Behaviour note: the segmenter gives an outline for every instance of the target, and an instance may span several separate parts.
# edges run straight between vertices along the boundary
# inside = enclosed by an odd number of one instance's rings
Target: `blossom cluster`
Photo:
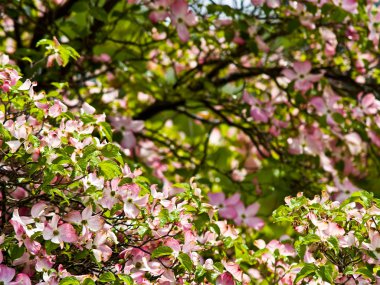
[[[379,269],[378,265],[379,256],[378,252],[380,238],[378,225],[380,217],[379,199],[373,198],[373,194],[363,191],[355,192],[349,199],[342,202],[332,201],[327,193],[323,191],[322,196],[316,196],[312,199],[308,199],[300,192],[297,197],[288,197],[285,204],[275,211],[274,218],[276,222],[290,222],[298,236],[294,243],[295,249],[300,259],[299,262],[291,265],[285,275],[292,282],[284,284],[294,284],[302,280],[312,284],[318,284],[325,282],[336,284],[378,284],[379,278],[377,273]]]
[[[201,191],[194,183],[175,185],[161,189],[156,185],[151,185],[139,168],[131,169],[126,158],[117,146],[111,143],[112,133],[104,115],[95,115],[92,107],[85,103],[78,112],[72,112],[57,98],[45,93],[35,91],[36,83],[29,80],[9,82],[7,77],[0,81],[1,92],[1,171],[0,175],[1,203],[0,279],[3,284],[73,284],[101,282],[136,284],[204,284],[211,282],[218,284],[232,284],[243,279],[243,273],[237,264],[222,251],[226,240],[237,240],[237,232],[224,221],[217,221],[215,208],[203,201]],[[19,78],[17,71],[3,60],[1,72],[14,75]]]

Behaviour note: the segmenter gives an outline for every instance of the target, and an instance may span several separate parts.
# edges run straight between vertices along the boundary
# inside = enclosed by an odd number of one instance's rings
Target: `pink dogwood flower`
[[[171,6],[171,15],[170,15],[173,25],[176,27],[177,31],[179,37],[182,42],[186,42],[189,40],[190,34],[189,36],[188,26],[192,26],[196,25],[197,20],[193,12],[188,9],[188,3],[184,0],[175,0],[173,4]]]
[[[209,193],[208,195],[210,202],[210,204],[219,208],[219,215],[223,218],[229,219],[233,219],[237,216],[237,212],[235,208],[236,204],[241,203],[240,198],[240,194],[237,193],[226,199],[225,194],[222,192],[218,193]]]
[[[81,213],[78,211],[73,211],[69,213],[65,216],[64,220],[70,223],[81,225],[83,225],[82,235],[84,235],[87,231],[88,228],[91,231],[96,232],[102,229],[104,224],[104,220],[98,215],[92,215],[92,211],[91,207],[86,207]]]
[[[76,242],[78,239],[76,232],[74,228],[71,224],[67,223],[62,224],[58,226],[58,223],[60,218],[58,215],[54,214],[50,223],[46,223],[45,228],[43,232],[43,238],[46,240],[51,240],[51,242],[56,243],[61,245],[62,248],[64,242],[71,243]]]
[[[140,211],[140,207],[145,207],[147,203],[149,198],[147,195],[140,197],[139,198],[138,193],[130,191],[129,190],[130,193],[124,199],[124,211],[127,217],[131,218],[135,218],[139,215]]]
[[[363,242],[362,244],[363,248],[364,248],[370,251],[374,254],[376,255],[377,259],[380,259],[380,255],[379,251],[380,247],[380,236],[379,232],[375,231],[370,231],[369,233],[369,237],[370,243]]]
[[[218,278],[216,280],[216,285],[234,285],[236,284],[234,280],[232,275],[228,272],[225,272],[218,276]]]
[[[300,91],[304,93],[312,88],[313,84],[321,79],[322,75],[323,74],[311,74],[312,66],[310,61],[306,61],[300,62],[301,61],[297,61],[293,63],[293,69],[284,69],[282,73],[287,78],[292,81],[295,81],[295,86],[294,84],[295,89]]]
[[[243,278],[243,272],[240,268],[239,265],[234,262],[227,262],[226,260],[222,260],[222,262],[221,262],[225,268],[237,281],[242,282]]]
[[[144,122],[140,120],[133,120],[130,118],[118,116],[110,118],[111,124],[115,129],[122,132],[123,138],[120,144],[123,148],[127,148],[130,149],[136,146],[136,138],[134,134],[135,133],[141,132],[144,127]]]
[[[332,0],[335,5],[338,6],[339,6],[346,11],[349,12],[353,14],[357,14],[358,12],[357,8],[358,6],[358,1],[356,0]]]
[[[169,8],[172,1],[173,0],[157,0],[159,1],[154,1],[151,5],[152,9],[153,7],[153,11],[151,11],[149,15],[149,19],[154,23],[165,20],[165,18],[169,16],[169,11],[168,6]]]
[[[9,285],[13,282],[10,281],[14,278],[15,274],[15,269],[5,266],[7,265],[0,264],[0,280],[1,284],[8,285]]]
[[[264,222],[261,218],[255,217],[255,216],[259,209],[260,206],[257,202],[252,204],[246,208],[245,207],[242,203],[238,203],[235,208],[237,212],[237,216],[235,217],[234,221],[237,225],[241,225],[243,223],[255,229],[255,230],[259,230],[263,228],[264,224]]]

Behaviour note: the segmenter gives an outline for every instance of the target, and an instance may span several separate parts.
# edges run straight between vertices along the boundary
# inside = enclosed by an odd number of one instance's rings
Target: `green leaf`
[[[109,160],[105,161],[100,162],[98,166],[105,177],[107,179],[111,179],[116,177],[120,175],[121,173],[121,172],[120,168],[116,162]]]
[[[42,39],[38,41],[36,45],[36,47],[38,47],[42,45],[54,45],[54,42],[51,40],[46,39]]]
[[[298,283],[298,282],[306,277],[307,277],[315,273],[317,269],[317,267],[313,264],[308,264],[310,263],[304,265],[304,266],[297,275],[294,281],[294,284]]]
[[[21,60],[29,62],[31,64],[33,64],[33,61],[28,57],[23,57]]]
[[[85,12],[89,10],[89,6],[87,2],[85,1],[78,1],[72,6],[71,10],[78,13]]]
[[[157,248],[152,252],[151,257],[152,259],[164,256],[169,256],[173,252],[172,248],[171,248],[167,246],[161,246]]]
[[[74,277],[66,277],[61,280],[60,279],[59,285],[80,285],[80,282]]]
[[[375,278],[371,270],[370,270],[366,267],[362,267],[357,270],[356,271],[357,274],[361,274],[373,280],[374,282]]]
[[[95,285],[96,283],[90,278],[86,278],[82,283],[82,285]]]
[[[287,206],[283,205],[282,205],[274,211],[272,216],[273,216],[274,223],[275,222],[289,222],[293,220],[293,217],[289,215],[290,210],[289,209]]]
[[[119,274],[118,276],[120,280],[124,282],[124,283],[128,285],[132,285],[134,284],[133,281],[132,277],[129,276],[125,274]]]
[[[106,138],[109,142],[112,142],[112,130],[111,126],[107,123],[105,122],[101,122],[100,124],[99,122],[100,128],[100,132],[101,136]]]
[[[22,256],[25,250],[24,247],[19,247],[15,244],[11,244],[9,248],[8,249],[8,253],[11,260],[14,260]]]
[[[317,273],[318,273],[323,280],[332,284],[334,283],[333,273],[334,271],[334,267],[332,264],[328,264],[320,267]]]
[[[206,226],[207,225],[209,224],[210,220],[210,219],[207,213],[203,213],[199,215],[197,219],[193,222],[195,227],[199,232],[203,230]]]
[[[119,149],[116,145],[110,144],[106,144],[101,150],[102,154],[106,157],[109,158],[113,158],[119,155]]]
[[[180,253],[178,257],[178,259],[183,266],[184,266],[187,271],[191,272],[193,268],[193,263],[189,256],[185,253]]]
[[[338,254],[339,250],[339,242],[337,238],[333,236],[331,236],[327,241],[330,246],[331,246],[335,253],[336,254]]]
[[[104,272],[106,273],[101,274],[99,278],[99,281],[103,283],[115,281],[116,279],[113,273],[111,272]]]
[[[103,8],[99,7],[92,7],[90,10],[90,14],[96,19],[103,22],[107,22],[108,18],[108,16],[106,12]]]

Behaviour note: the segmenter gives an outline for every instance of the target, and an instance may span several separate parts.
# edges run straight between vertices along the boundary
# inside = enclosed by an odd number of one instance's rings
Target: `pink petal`
[[[347,11],[354,14],[358,13],[357,7],[358,5],[358,1],[356,0],[343,0],[342,3],[342,8]]]
[[[82,216],[80,212],[78,211],[72,211],[65,215],[64,220],[71,223],[76,224],[80,224],[82,221]]]
[[[18,90],[23,91],[29,90],[31,88],[32,84],[32,83],[28,78],[18,89]]]
[[[294,85],[295,89],[300,91],[305,92],[311,89],[313,85],[312,82],[311,82],[307,80],[297,80]]]
[[[95,232],[100,230],[102,229],[105,222],[104,221],[100,216],[96,215],[97,216],[92,216],[92,217],[88,219],[88,225],[89,229]]]
[[[124,204],[124,211],[127,217],[132,218],[136,218],[138,215],[140,211],[139,210],[134,204],[128,202]]]
[[[369,132],[368,130],[368,135],[372,142],[373,143],[378,147],[380,148],[380,136],[378,135],[377,134],[377,133],[371,130]]]
[[[171,247],[174,251],[179,252],[181,250],[181,246],[179,242],[175,239],[173,238],[169,238],[166,242],[165,240],[165,245]]]
[[[123,138],[121,142],[121,146],[124,148],[129,148],[127,149],[133,148],[136,144],[136,139],[133,133],[134,132],[128,131],[127,130],[124,134]]]
[[[162,21],[169,15],[167,11],[152,11],[149,15],[149,19],[154,23],[156,23]]]
[[[171,6],[171,12],[175,15],[177,19],[180,17],[182,17],[183,18],[186,14],[188,10],[188,5],[186,1],[182,0],[176,0]]]
[[[361,103],[364,108],[368,108],[370,106],[375,103],[375,96],[371,93],[372,94],[368,94],[364,96],[361,102]]]
[[[291,69],[284,69],[282,72],[283,75],[290,80],[293,80],[297,78],[297,76],[295,72]]]
[[[189,26],[193,26],[197,24],[197,19],[195,15],[190,11],[188,11],[188,13],[186,15],[184,19],[185,23]]]
[[[267,115],[264,110],[261,109],[254,106],[252,106],[250,113],[252,117],[255,121],[260,122],[267,123],[269,119]]]
[[[310,104],[314,106],[318,113],[323,114],[325,114],[327,110],[327,105],[326,107],[325,102],[322,97],[314,97],[310,100]]]
[[[251,0],[251,3],[256,6],[260,6],[264,4],[265,2],[265,0]]]
[[[246,211],[246,215],[249,216],[255,216],[258,211],[260,207],[260,204],[256,202],[257,203],[254,203],[247,207]]]
[[[305,61],[303,62],[297,61],[293,63],[293,65],[294,69],[297,74],[301,74],[305,75],[309,73],[310,73],[311,69],[312,69],[312,65],[311,65],[310,61]]]
[[[92,214],[92,208],[89,206],[85,208],[82,212],[82,219],[85,220],[89,220],[87,219],[91,218]]]
[[[46,240],[50,240],[52,239],[54,235],[53,236],[53,231],[54,231],[52,227],[48,224],[47,224],[44,229],[43,234],[43,238]]]
[[[320,81],[323,76],[322,74],[309,74],[305,76],[305,79],[309,81],[314,83]]]
[[[182,42],[187,42],[189,40],[190,36],[187,26],[183,23],[178,23],[177,26],[177,32],[179,37]]]
[[[82,109],[84,113],[89,114],[94,114],[96,110],[96,109],[87,103],[86,102],[82,105]]]
[[[208,195],[210,202],[211,205],[218,206],[223,205],[223,204],[225,200],[225,194],[222,192],[218,192],[220,193],[208,193]]]
[[[15,280],[14,282],[10,282],[10,285],[30,285],[32,284],[30,279],[28,275],[23,273],[21,273],[17,275]]]
[[[18,150],[21,145],[21,142],[17,140],[12,140],[14,141],[10,141],[6,142],[10,148],[10,152],[13,153],[14,153]]]
[[[5,282],[3,283],[7,284],[14,278],[15,274],[15,269],[5,266],[7,265],[0,264],[0,281]]]
[[[229,198],[225,200],[225,205],[228,206],[234,206],[238,203],[240,202],[240,194],[238,193],[236,193],[230,197]]]
[[[230,273],[226,272],[218,276],[218,278],[216,280],[216,285],[234,285],[236,284],[234,280],[232,275]]]
[[[266,0],[266,2],[268,6],[268,7],[273,8],[271,9],[278,8],[280,5],[280,0]]]
[[[263,228],[265,224],[263,220],[260,218],[254,217],[250,217],[245,220],[245,223],[250,227],[256,229],[254,230],[259,230]]]
[[[130,130],[134,132],[139,132],[143,130],[144,126],[144,121],[140,120],[134,120],[130,123],[129,127],[129,131]]]
[[[102,258],[101,256],[101,258],[104,263],[106,261],[109,260],[112,255],[112,249],[106,245],[101,245],[97,248],[100,250]]]
[[[58,227],[59,235],[63,242],[66,242],[71,243],[77,241],[78,238],[76,232],[74,228],[71,224],[66,223]]]
[[[31,213],[32,217],[40,217],[43,213],[45,209],[48,206],[43,202],[39,202],[33,206],[31,210]]]
[[[233,277],[240,282],[242,282],[243,272],[240,268],[239,265],[233,262],[227,262],[224,260],[222,260],[222,263],[227,271],[232,274]]]
[[[235,219],[235,216],[236,218],[238,214],[235,208],[231,207],[226,207],[224,208],[219,210],[219,214],[222,218],[229,219]]]

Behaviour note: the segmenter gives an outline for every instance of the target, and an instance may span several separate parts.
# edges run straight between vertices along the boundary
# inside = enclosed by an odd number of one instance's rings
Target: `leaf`
[[[76,2],[72,7],[71,10],[78,13],[85,12],[89,10],[89,6],[87,2],[85,1],[80,1]]]
[[[334,269],[333,265],[329,264],[320,267],[317,273],[318,273],[323,280],[332,284],[334,283],[334,280],[333,275]]]
[[[107,22],[108,18],[108,16],[106,12],[103,8],[97,7],[92,7],[90,10],[90,14],[96,19],[103,22]]]
[[[101,274],[99,278],[99,281],[103,283],[115,281],[116,279],[113,273],[111,272],[104,272],[106,273]]]
[[[330,246],[331,246],[335,253],[336,254],[338,254],[339,250],[339,242],[337,238],[333,236],[331,236],[327,241]]]
[[[272,216],[273,216],[274,223],[275,222],[289,222],[293,220],[293,216],[292,218],[289,214],[290,211],[288,207],[284,205],[282,205],[274,211]]]
[[[357,269],[355,273],[364,275],[365,276],[373,280],[374,282],[375,278],[372,272],[372,270],[371,272],[368,268],[364,267],[359,268],[358,271]]]
[[[191,272],[193,268],[193,263],[189,256],[185,253],[180,253],[178,257],[178,259],[183,266],[184,266],[187,271]]]
[[[294,281],[294,284],[298,283],[299,281],[312,274],[317,270],[317,267],[313,264],[307,263],[309,264],[305,264],[304,266],[297,275]]]
[[[74,277],[66,277],[61,280],[60,279],[59,285],[80,285],[80,282]]]
[[[117,163],[111,160],[107,160],[99,163],[99,165],[98,165],[101,171],[105,177],[107,179],[111,179],[116,177],[120,175],[121,173],[120,167],[119,167]]]
[[[171,248],[167,246],[161,246],[157,248],[152,252],[151,257],[152,259],[164,256],[169,256],[173,252],[172,248]]]
[[[38,47],[42,45],[54,45],[54,42],[51,40],[46,39],[42,39],[38,41],[36,45],[36,47]]]
[[[105,122],[101,122],[100,124],[99,122],[100,128],[100,132],[101,136],[106,138],[109,142],[112,142],[112,130],[111,126],[107,123]]]
[[[113,158],[119,155],[119,149],[116,145],[110,144],[106,144],[101,150],[102,154],[106,157],[109,158]]]
[[[90,278],[86,278],[82,283],[82,285],[95,285],[96,283]]]
[[[134,284],[133,281],[132,277],[129,276],[125,274],[119,274],[118,276],[120,280],[124,282],[124,283],[128,285],[132,285]]]
[[[11,260],[14,260],[22,256],[25,250],[24,247],[19,247],[15,244],[11,244],[9,248],[8,249],[8,253]]]
[[[193,223],[195,227],[199,232],[203,230],[206,226],[207,225],[209,224],[210,220],[210,219],[207,213],[203,213],[198,216],[198,217]]]
[[[33,61],[28,57],[23,57],[21,60],[29,62],[31,64],[33,64]]]

